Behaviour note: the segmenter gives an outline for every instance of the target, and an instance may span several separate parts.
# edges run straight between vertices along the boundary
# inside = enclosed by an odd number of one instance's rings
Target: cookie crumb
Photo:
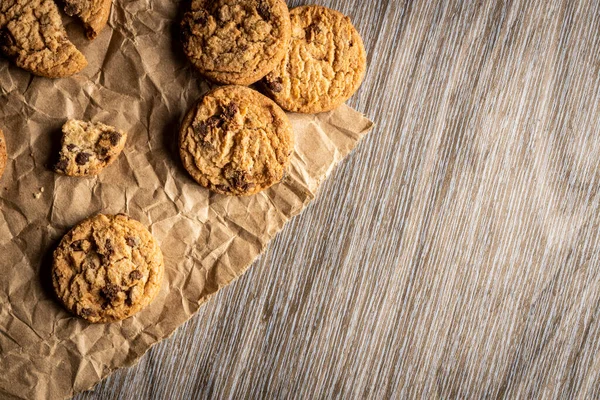
[[[33,196],[36,200],[37,199],[41,198],[43,191],[44,193],[44,188],[42,187],[40,187],[38,191],[39,192],[34,193]]]

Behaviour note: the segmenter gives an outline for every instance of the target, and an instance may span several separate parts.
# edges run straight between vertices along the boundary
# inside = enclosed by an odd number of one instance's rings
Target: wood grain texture
[[[324,185],[320,197],[285,229],[246,275],[215,297],[169,339],[154,347],[136,367],[120,371],[76,399],[253,398],[543,398],[600,398],[600,322],[600,204],[600,2],[542,0],[482,1],[320,0],[324,4],[350,15],[364,38],[371,63],[364,85],[350,103],[376,121],[378,127]]]

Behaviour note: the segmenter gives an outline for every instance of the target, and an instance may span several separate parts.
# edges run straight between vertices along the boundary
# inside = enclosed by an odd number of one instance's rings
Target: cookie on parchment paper
[[[164,272],[163,254],[153,236],[141,223],[122,214],[114,216],[99,214],[80,223],[64,236],[53,255],[52,278],[54,290],[59,299],[68,310],[82,318],[95,323],[111,322],[125,319],[140,311],[150,303],[159,292]]]
[[[70,76],[82,70],[88,64],[85,58],[68,39],[57,7],[53,0],[1,0],[0,5],[0,50],[18,66],[36,75],[52,78],[57,78]]]
[[[320,6],[313,5],[297,7],[291,10],[292,35],[291,44],[285,57],[271,73],[266,76],[263,82],[268,94],[283,108],[291,112],[316,113],[332,110],[346,101],[356,92],[362,82],[366,69],[366,52],[361,38],[348,17],[337,11]]]
[[[190,9],[184,16],[181,22],[181,35],[185,54],[199,71],[210,79],[223,84],[249,85],[260,80],[282,60],[288,48],[290,36],[290,24],[289,11],[284,0],[192,0]]]
[[[63,127],[62,145],[58,161],[54,166],[55,172],[70,176],[92,176],[97,175],[107,166],[114,162],[124,148],[128,134],[113,127],[100,123],[94,123],[76,120],[68,120]]]
[[[3,133],[1,129],[0,132],[0,178],[1,178],[4,172],[7,162],[7,150],[5,138]]]
[[[201,185],[221,194],[241,196],[256,194],[281,180],[289,164],[294,147],[294,135],[289,121],[283,110],[267,97],[249,88],[241,86],[227,86],[218,88],[210,92],[191,109],[185,117],[180,130],[180,154],[185,167],[192,177]]]
[[[91,40],[95,39],[100,32],[106,25],[109,17],[112,0],[63,0],[65,13],[71,16],[77,16],[83,23],[86,30],[86,36]]]

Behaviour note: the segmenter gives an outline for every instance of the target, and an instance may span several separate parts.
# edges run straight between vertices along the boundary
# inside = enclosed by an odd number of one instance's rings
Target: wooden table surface
[[[486,1],[318,0],[351,16],[363,37],[371,61],[366,80],[350,104],[376,121],[377,127],[325,183],[317,200],[286,227],[247,274],[217,295],[169,339],[154,347],[135,367],[119,371],[76,399],[319,398],[514,398],[600,398],[600,322],[600,166],[600,1],[540,0]]]

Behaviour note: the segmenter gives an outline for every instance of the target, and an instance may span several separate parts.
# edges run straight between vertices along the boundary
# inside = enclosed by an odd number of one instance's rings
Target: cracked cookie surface
[[[281,108],[265,96],[251,89],[241,86],[227,86],[218,88],[206,94],[188,113],[184,119],[180,132],[180,153],[184,166],[193,178],[201,185],[221,194],[242,196],[255,194],[280,181],[283,177],[289,163],[294,147],[294,138],[291,126],[287,117]]]
[[[73,313],[91,322],[97,323],[112,322],[128,318],[138,312],[149,304],[160,290],[164,269],[162,252],[151,234],[141,223],[121,214],[113,216],[99,214],[80,223],[64,236],[53,255],[52,278],[55,292],[65,307]]]
[[[127,139],[127,134],[113,127],[100,123],[93,123],[76,120],[68,120],[63,127],[62,146],[60,152],[59,159],[54,168],[56,172],[70,176],[93,176],[98,174],[107,166],[114,162],[122,151]]]
[[[82,70],[87,64],[86,59],[68,39],[57,7],[53,0],[1,0],[0,5],[0,50],[13,61],[17,66],[37,75],[52,78],[57,78],[70,76]]]
[[[91,40],[95,39],[100,32],[106,25],[109,17],[112,0],[63,0],[65,13],[71,16],[77,16],[83,23],[86,30],[86,36]]]
[[[290,39],[290,22],[289,13],[286,3],[282,0],[192,0],[190,10],[184,16],[181,23],[181,33],[184,51],[190,60],[201,73],[212,80],[225,84],[249,85],[261,79],[274,68],[284,58]]]
[[[263,81],[266,90],[281,107],[289,111],[307,113],[316,113],[332,110],[349,99],[359,87],[363,79],[366,68],[366,54],[362,40],[349,18],[338,12],[321,6],[301,6],[291,10],[292,36],[290,47],[285,57],[271,73],[267,75]]]
[[[3,133],[1,129],[0,132],[0,178],[1,178],[4,172],[7,162],[7,150],[5,138]]]

